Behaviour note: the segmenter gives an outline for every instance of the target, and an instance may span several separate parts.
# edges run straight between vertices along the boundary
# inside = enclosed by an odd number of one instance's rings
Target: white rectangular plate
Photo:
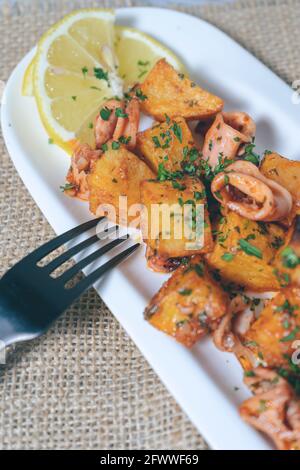
[[[94,287],[134,341],[151,365],[195,425],[214,449],[272,449],[270,443],[240,419],[237,406],[250,395],[242,382],[242,369],[232,355],[217,351],[207,338],[189,351],[170,338],[151,327],[143,320],[143,310],[154,293],[160,288],[166,276],[153,273],[146,268],[143,248],[132,257]],[[292,103],[292,90],[282,81],[246,51],[216,28],[201,20],[175,11],[152,8],[117,9],[117,23],[138,28],[154,37],[173,50],[186,65],[193,79],[204,87],[225,99],[227,109],[247,111],[257,122],[257,138],[258,150],[270,149],[295,159],[299,156],[299,108]],[[15,166],[31,194],[49,222],[58,234],[90,218],[87,205],[64,196],[59,189],[69,165],[69,157],[60,148],[48,144],[48,137],[40,121],[33,98],[21,96],[21,86],[23,74],[32,56],[33,50],[18,65],[8,81],[2,103],[2,127],[7,147]]]

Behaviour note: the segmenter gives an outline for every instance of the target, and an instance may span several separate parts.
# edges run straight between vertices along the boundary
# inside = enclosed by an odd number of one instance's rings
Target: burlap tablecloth
[[[206,449],[205,442],[166,390],[156,375],[95,292],[91,290],[70,308],[46,336],[26,345],[18,346],[5,367],[0,367],[0,449],[11,449]],[[224,30],[258,57],[289,83],[300,78],[300,0],[250,0],[218,5],[209,5],[177,8],[202,17]],[[54,235],[53,231],[31,198],[13,167],[1,139],[0,144],[1,171],[0,184],[1,274],[27,253]],[[129,6],[148,3],[127,0],[119,1],[0,0],[0,80],[6,80],[12,69],[29,49],[33,46],[40,35],[50,24],[72,9],[87,6]],[[201,54],[201,44],[195,45]]]

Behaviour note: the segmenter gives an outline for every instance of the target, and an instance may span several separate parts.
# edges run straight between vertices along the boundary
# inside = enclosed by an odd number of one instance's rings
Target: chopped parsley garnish
[[[291,247],[287,246],[282,252],[281,254],[282,262],[283,265],[288,268],[293,269],[298,265],[300,261],[297,255],[293,249]]]
[[[76,101],[77,100],[77,96],[73,96],[71,97],[73,101]]]
[[[175,136],[176,136],[180,143],[182,143],[182,130],[180,126],[181,125],[177,125],[179,124],[175,122],[174,123],[171,127],[172,130]]]
[[[204,273],[204,265],[203,263],[199,263],[194,265],[194,269],[197,274],[199,277],[203,277]]]
[[[121,143],[126,145],[130,142],[131,138],[131,136],[126,137],[124,136],[120,136],[118,140]]]
[[[240,239],[238,243],[239,243],[240,248],[247,254],[251,256],[254,256],[260,259],[262,259],[263,258],[262,251],[258,248],[253,245],[246,240],[244,239]]]
[[[245,371],[244,374],[245,377],[255,377],[255,374],[253,370],[248,370],[250,371]]]
[[[147,96],[143,94],[140,88],[137,88],[135,92],[136,96],[139,100],[143,101],[147,99]]]
[[[86,76],[88,72],[88,68],[85,66],[81,69],[84,76],[85,77]]]
[[[147,61],[138,60],[137,64],[140,66],[146,66],[150,64],[150,63],[151,62]]]
[[[192,289],[184,288],[183,288],[178,291],[180,295],[186,296],[191,294],[192,293]]]
[[[92,128],[94,127],[92,122],[91,121],[88,125],[89,130],[90,129],[94,129]]]
[[[226,253],[223,254],[221,258],[222,259],[227,262],[229,262],[233,260],[234,256],[234,254],[226,252]]]
[[[139,79],[143,77],[147,72],[147,70],[144,70],[140,71],[140,72],[138,76]]]
[[[125,112],[121,109],[123,108],[116,108],[115,113],[116,117],[125,118],[129,117],[128,116],[128,114],[124,113]]]
[[[108,107],[104,107],[100,110],[100,114],[101,118],[105,121],[108,121],[110,116],[112,112],[113,111],[107,108]]]
[[[94,75],[97,79],[102,80],[100,79],[107,81],[108,83],[108,72],[105,72],[102,68],[98,67],[96,68],[94,68]]]
[[[120,147],[120,142],[116,141],[113,141],[111,145],[113,150],[118,150]]]
[[[61,186],[60,187],[60,188],[62,192],[76,188],[74,187],[76,186],[72,183],[66,183],[65,185]]]
[[[160,181],[171,180],[180,179],[184,176],[182,172],[178,171],[172,172],[169,171],[165,168],[163,163],[159,163],[158,168],[158,174],[157,179]]]
[[[170,124],[170,118],[166,113],[165,115],[165,119],[167,124]]]
[[[108,150],[108,146],[105,142],[105,144],[102,144],[101,147],[102,151],[104,152]]]
[[[180,183],[177,181],[172,181],[172,185],[174,189],[177,189],[183,191],[187,188],[186,187],[185,185]]]
[[[260,156],[252,150],[255,148],[255,144],[253,143],[250,144],[246,145],[244,149],[244,160],[248,161],[258,166],[260,161]]]
[[[156,148],[161,148],[161,144],[157,136],[152,136],[152,140]]]
[[[193,162],[198,159],[199,155],[199,153],[197,149],[193,147],[189,150],[187,155],[190,161]]]
[[[48,144],[50,144],[50,145],[54,143],[54,140],[51,138],[48,139]]]
[[[201,191],[203,192],[195,191],[194,194],[194,198],[197,200],[201,200],[205,198],[205,190]]]

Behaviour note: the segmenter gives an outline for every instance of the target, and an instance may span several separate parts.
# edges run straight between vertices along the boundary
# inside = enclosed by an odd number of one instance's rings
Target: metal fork
[[[7,272],[0,281],[0,349],[17,342],[32,339],[45,333],[50,326],[64,311],[77,298],[101,277],[116,266],[138,248],[139,242],[133,245],[118,254],[78,282],[75,286],[68,288],[66,286],[74,276],[87,266],[118,245],[128,240],[129,235],[118,237],[96,250],[55,278],[49,275],[72,257],[78,254],[103,238],[105,234],[110,233],[118,228],[117,226],[111,228],[104,232],[92,236],[76,244],[55,258],[44,266],[38,266],[39,262],[53,251],[93,228],[105,218],[104,217],[92,220],[72,229],[48,242],[28,255]]]

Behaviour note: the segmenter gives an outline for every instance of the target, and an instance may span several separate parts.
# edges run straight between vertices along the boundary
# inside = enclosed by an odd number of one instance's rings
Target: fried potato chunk
[[[141,183],[141,200],[145,208],[143,220],[143,236],[146,243],[155,253],[160,255],[165,258],[172,258],[189,256],[200,253],[206,253],[212,250],[213,244],[204,188],[200,180],[190,177],[184,177],[179,180],[169,181],[145,181]]]
[[[181,163],[194,144],[192,134],[186,122],[183,118],[175,118],[162,123],[154,125],[153,127],[137,134],[137,149],[145,161],[152,170],[157,173],[159,169],[159,165],[163,165],[166,170],[174,172],[174,171],[182,170]],[[196,157],[197,155],[197,151],[195,151]]]
[[[165,121],[166,115],[172,118],[177,116],[181,116],[188,120],[196,120],[205,119],[215,115],[222,110],[224,104],[222,99],[204,90],[182,74],[177,72],[165,59],[161,59],[155,65],[141,86],[142,93],[145,98],[141,103],[141,107],[144,112],[152,116],[159,121]]]
[[[207,261],[211,268],[217,271],[217,272],[225,282],[231,282],[257,292],[279,290],[280,285],[273,268],[270,264],[274,257],[278,249],[284,242],[285,230],[276,224],[255,222],[245,218],[236,213],[229,211],[227,216],[222,218],[216,230],[216,241],[214,249],[207,257]]]
[[[244,338],[244,344],[254,352],[258,360],[268,367],[272,368],[285,367],[289,368],[295,348],[293,348],[293,344],[296,340],[300,340],[300,287],[288,287],[279,292],[272,300],[270,300],[260,314],[259,318],[253,323]]]
[[[151,301],[145,312],[145,318],[155,327],[173,337],[178,341],[188,347],[190,347],[198,340],[208,332],[213,329],[223,315],[226,313],[228,302],[227,294],[219,287],[209,274],[200,257],[198,256],[191,259],[189,264],[181,265],[161,288]]]
[[[116,220],[112,220],[123,225],[123,215],[128,215],[128,221],[135,219],[138,215],[128,213],[120,214],[119,200],[119,196],[127,196],[127,208],[129,209],[131,205],[140,203],[140,185],[141,181],[154,177],[153,173],[144,162],[143,162],[135,155],[123,147],[118,148],[114,150],[109,142],[108,148],[96,163],[88,177],[88,182],[90,194],[89,198],[90,210],[96,215],[103,215],[103,205],[110,205],[114,207],[116,212]],[[109,213],[107,213],[108,218],[112,219]]]
[[[296,209],[296,213],[300,214],[300,161],[294,161],[286,158],[276,153],[265,154],[260,167],[260,171],[268,178],[275,181],[281,185],[289,191],[292,196]]]

